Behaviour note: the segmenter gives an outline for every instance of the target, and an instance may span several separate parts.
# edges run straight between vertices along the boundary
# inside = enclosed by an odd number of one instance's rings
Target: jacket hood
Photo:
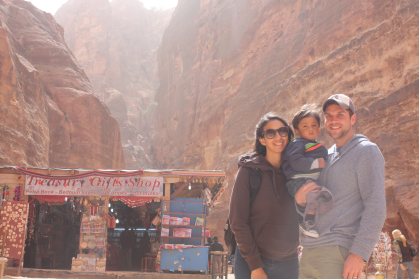
[[[275,172],[276,173],[282,173],[282,168],[280,169],[274,167],[267,161],[263,155],[258,155],[254,156],[249,154],[239,155],[238,163],[239,167],[241,166],[251,168],[258,168],[262,170],[271,170]]]
[[[369,141],[369,139],[365,136],[360,134],[356,134],[350,139],[345,144],[341,149],[340,152],[342,156],[344,154],[360,143],[365,141]],[[329,150],[329,154],[335,152],[337,147],[336,148],[336,144],[332,146],[333,147]]]

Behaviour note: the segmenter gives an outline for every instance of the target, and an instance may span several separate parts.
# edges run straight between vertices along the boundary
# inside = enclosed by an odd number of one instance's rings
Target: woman
[[[298,271],[299,267],[297,250],[299,242],[299,227],[298,218],[293,199],[289,194],[285,186],[286,178],[281,168],[282,160],[282,152],[293,137],[293,133],[286,121],[276,115],[269,113],[262,117],[256,127],[254,152],[240,156],[239,161],[239,169],[236,176],[231,197],[229,220],[238,245],[235,254],[235,277],[242,279],[277,278],[298,279]],[[250,206],[249,173],[249,168],[259,169],[261,174],[261,186],[254,202]]]
[[[408,277],[409,279],[413,279],[415,278],[414,271],[413,259],[405,237],[400,231],[401,230],[396,229],[392,233],[394,240],[393,244],[396,251],[398,255],[398,261],[399,265],[397,267],[396,275],[396,279],[402,279],[405,272],[407,269]]]

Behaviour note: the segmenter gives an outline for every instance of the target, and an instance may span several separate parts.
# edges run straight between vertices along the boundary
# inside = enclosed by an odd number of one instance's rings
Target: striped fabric
[[[314,180],[317,180],[319,178],[320,174],[320,172],[316,172],[316,173],[299,174],[294,175],[292,178],[293,179],[306,178]]]
[[[306,148],[305,152],[309,152],[314,150],[322,146],[322,144],[317,142],[315,143],[310,143],[305,145],[305,150]]]

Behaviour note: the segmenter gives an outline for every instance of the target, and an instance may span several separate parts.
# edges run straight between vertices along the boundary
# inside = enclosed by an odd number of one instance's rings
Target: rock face
[[[150,152],[150,135],[153,125],[155,106],[154,96],[159,84],[156,52],[161,40],[163,32],[170,20],[173,10],[161,11],[146,10],[140,0],[115,0],[111,2],[107,0],[70,0],[60,8],[55,15],[57,22],[65,28],[65,40],[92,83],[94,90],[107,105],[120,126],[126,165],[128,169],[153,168],[153,161]]]
[[[118,123],[111,116],[105,104],[95,96],[91,84],[65,43],[62,27],[57,24],[52,15],[41,11],[28,2],[21,0],[16,0],[12,2],[0,0],[0,18],[1,22],[0,33],[0,92],[0,165],[11,165],[39,167],[98,168],[110,168],[119,169],[124,168],[124,160]]]
[[[237,156],[252,148],[254,127],[260,117],[271,110],[289,120],[298,108],[307,103],[320,104],[333,93],[344,93],[351,97],[355,103],[357,118],[356,132],[367,136],[380,147],[386,161],[387,219],[384,230],[401,228],[408,238],[419,243],[419,188],[418,184],[419,164],[418,134],[419,130],[418,108],[419,104],[419,54],[417,44],[419,37],[419,1],[303,0],[292,1],[242,0],[202,1],[179,1],[158,52],[160,85],[156,98],[158,104],[156,130],[153,147],[160,168],[225,169],[232,187],[237,167]],[[210,228],[220,237],[227,216],[231,186],[208,219]],[[331,139],[323,132],[319,140],[331,146]]]

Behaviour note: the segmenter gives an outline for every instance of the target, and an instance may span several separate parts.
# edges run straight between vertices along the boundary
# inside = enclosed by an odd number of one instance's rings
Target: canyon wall
[[[154,97],[159,84],[156,53],[165,28],[169,23],[173,10],[160,11],[146,9],[139,0],[115,0],[111,2],[107,0],[70,0],[59,9],[55,15],[57,22],[65,28],[65,40],[93,85],[94,90],[107,105],[120,126],[125,159],[126,169],[145,169],[154,167],[153,157],[151,153],[151,137],[156,106]]]
[[[91,84],[64,41],[64,30],[57,24],[52,15],[41,11],[28,2],[22,0],[8,1],[0,0],[0,112],[0,165],[15,165],[23,167],[105,168],[124,169],[124,160],[118,123],[111,115],[107,107],[94,93]]]
[[[220,237],[226,220],[231,189],[237,168],[237,156],[252,148],[254,127],[260,117],[271,110],[289,120],[302,105],[308,103],[320,104],[333,93],[344,93],[351,97],[355,104],[357,117],[356,132],[365,135],[379,146],[386,160],[387,219],[384,230],[401,229],[409,239],[419,242],[419,180],[418,110],[419,104],[419,16],[419,1],[407,0],[352,0],[256,0],[192,1],[180,0],[164,36],[158,53],[160,84],[156,97],[158,106],[153,147],[159,168],[221,169],[226,171],[230,186],[208,219],[210,229]],[[331,146],[331,139],[323,132],[319,140]]]

